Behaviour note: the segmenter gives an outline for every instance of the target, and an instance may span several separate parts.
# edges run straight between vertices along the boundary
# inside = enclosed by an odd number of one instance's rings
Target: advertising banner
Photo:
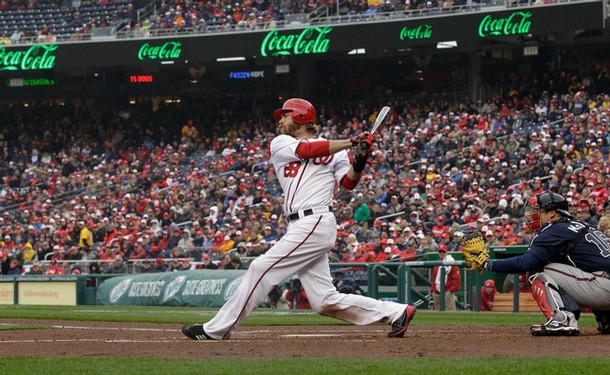
[[[14,303],[14,283],[12,282],[0,282],[0,305],[13,305]]]
[[[59,282],[51,281],[47,282],[41,281],[34,281],[30,282],[20,281],[18,289],[18,305],[42,305],[65,306],[76,306],[77,302],[77,288],[76,281],[63,281]]]
[[[176,272],[134,275],[111,278],[102,282],[97,291],[97,304],[104,305],[139,305],[148,306],[152,305],[181,306],[220,307],[234,294],[246,270],[197,270]]]
[[[594,30],[603,28],[603,3],[598,1],[542,6],[530,6],[502,8],[498,7],[463,13],[432,14],[422,17],[399,17],[371,22],[356,19],[352,22],[257,31],[191,35],[177,37],[83,42],[63,44],[16,45],[0,46],[0,73],[17,74],[34,71],[39,72],[57,71],[68,72],[73,69],[113,67],[155,69],[216,63],[218,59],[256,59],[273,63],[276,58],[320,57],[329,54],[346,54],[352,50],[381,51],[389,48],[406,49],[418,46],[430,46],[445,42],[466,42],[470,45],[476,45],[480,41],[529,36],[540,36],[579,30]]]

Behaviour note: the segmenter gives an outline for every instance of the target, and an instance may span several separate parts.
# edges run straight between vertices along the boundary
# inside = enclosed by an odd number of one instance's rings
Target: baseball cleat
[[[577,322],[573,319],[567,318],[567,322],[561,322],[552,318],[544,324],[534,325],[531,326],[530,331],[533,336],[578,336],[580,333]]]
[[[193,340],[216,340],[211,337],[205,333],[204,329],[202,324],[185,324],[182,328],[182,333],[189,338]]]
[[[405,311],[397,320],[392,323],[392,330],[388,334],[388,338],[400,338],[404,337],[410,322],[413,318],[416,312],[416,308],[410,305],[406,307]]]
[[[596,329],[599,333],[604,334],[610,334],[610,320],[607,316],[599,317],[596,316],[597,325]]]

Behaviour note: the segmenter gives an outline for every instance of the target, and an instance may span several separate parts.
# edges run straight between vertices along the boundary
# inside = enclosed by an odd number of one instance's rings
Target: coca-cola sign
[[[400,34],[400,39],[403,40],[407,39],[411,40],[426,39],[430,39],[432,36],[432,26],[428,24],[424,24],[414,28],[402,27]]]
[[[58,48],[58,45],[51,45],[42,44],[38,45],[34,45],[25,50],[19,50],[9,49],[5,47],[0,47],[0,71],[15,71],[44,70],[53,69],[55,65],[55,52]]]
[[[261,55],[265,57],[270,56],[282,56],[312,54],[319,54],[328,52],[330,45],[330,40],[328,36],[332,31],[333,27],[310,27],[294,33],[286,33],[275,30],[268,32],[263,41],[260,48]]]
[[[532,12],[514,12],[506,17],[494,18],[490,15],[486,15],[479,24],[478,33],[480,37],[497,36],[506,36],[521,35],[530,33]]]
[[[168,60],[175,59],[179,58],[182,52],[182,43],[173,41],[169,41],[159,45],[152,45],[148,43],[145,43],[139,48],[137,56],[139,60]]]

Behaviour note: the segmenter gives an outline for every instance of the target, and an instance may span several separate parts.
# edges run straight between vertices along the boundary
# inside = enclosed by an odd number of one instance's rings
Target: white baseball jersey
[[[301,160],[295,153],[296,149],[300,142],[307,142],[311,140],[300,140],[288,135],[280,135],[273,139],[270,146],[271,156],[271,161],[275,168],[278,180],[285,194],[284,205],[284,211],[287,215],[297,211],[314,207],[327,207],[331,205],[336,187],[340,180],[350,169],[349,157],[345,149],[333,155],[311,159]],[[324,140],[321,137],[310,141]]]

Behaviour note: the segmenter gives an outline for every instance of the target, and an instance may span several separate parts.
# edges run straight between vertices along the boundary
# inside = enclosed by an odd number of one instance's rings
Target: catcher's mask
[[[529,198],[525,213],[525,226],[531,231],[537,231],[541,228],[541,224],[539,212],[541,210],[547,212],[555,210],[564,216],[570,216],[568,211],[569,205],[566,199],[562,196],[552,192],[548,191]]]
[[[291,112],[291,118],[295,123],[300,125],[310,123],[315,123],[316,117],[316,112],[314,107],[311,103],[306,100],[298,98],[292,98],[285,101],[282,108],[274,111],[273,115],[275,119],[279,121],[283,114],[287,112]]]

